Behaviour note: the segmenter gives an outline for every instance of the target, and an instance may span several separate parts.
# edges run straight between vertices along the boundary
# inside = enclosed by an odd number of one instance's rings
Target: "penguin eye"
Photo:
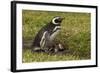
[[[52,23],[56,25],[61,23],[62,19],[58,17],[54,18],[54,20],[53,18]]]

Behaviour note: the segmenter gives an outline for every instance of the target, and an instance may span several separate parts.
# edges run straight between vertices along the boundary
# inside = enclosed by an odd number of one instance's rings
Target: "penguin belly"
[[[50,40],[52,40],[52,42],[59,33],[60,31],[61,30],[57,30],[57,31],[53,33],[50,37]]]

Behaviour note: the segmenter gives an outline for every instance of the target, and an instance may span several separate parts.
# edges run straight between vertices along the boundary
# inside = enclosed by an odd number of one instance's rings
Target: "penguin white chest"
[[[50,36],[50,40],[54,40],[54,39],[57,35],[58,33],[59,35],[60,29],[59,29],[57,30]]]

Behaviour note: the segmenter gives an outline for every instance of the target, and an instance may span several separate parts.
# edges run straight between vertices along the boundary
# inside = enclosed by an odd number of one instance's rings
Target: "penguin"
[[[55,44],[54,40],[59,32],[60,32],[61,28],[61,24],[64,18],[59,16],[57,16],[53,18],[50,22],[40,29],[36,35],[32,44],[32,48],[33,46],[32,51],[42,51],[46,52],[50,49],[56,48],[55,47],[54,43]]]

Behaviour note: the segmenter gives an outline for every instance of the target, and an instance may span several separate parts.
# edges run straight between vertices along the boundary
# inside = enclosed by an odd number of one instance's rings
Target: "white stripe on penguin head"
[[[54,21],[60,17],[55,17],[54,19],[53,17],[52,23],[56,25],[60,23],[57,23]]]

